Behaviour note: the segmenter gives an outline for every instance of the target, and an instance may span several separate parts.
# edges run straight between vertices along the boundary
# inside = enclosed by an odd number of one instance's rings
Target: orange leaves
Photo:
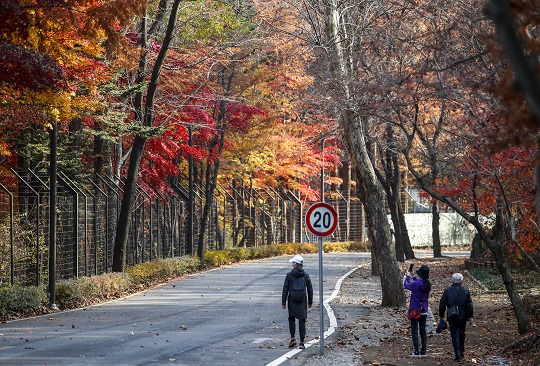
[[[121,14],[121,18],[130,17],[134,6],[128,6],[127,1],[123,2],[124,7],[111,12],[110,16],[97,20],[92,13],[99,14],[108,6],[118,1],[99,1],[71,0],[54,2],[35,0],[7,0],[2,2],[0,13],[12,15],[6,21],[8,31],[1,32],[0,44],[2,59],[2,68],[9,68],[2,71],[3,81],[20,90],[25,89],[34,93],[45,88],[51,90],[59,88],[79,93],[82,87],[88,95],[96,92],[97,85],[107,80],[108,71],[99,59],[104,55],[103,43],[106,39],[106,28],[113,26],[105,21],[115,14]],[[70,102],[62,96],[55,104]],[[50,97],[42,96],[40,102],[46,101]],[[130,1],[133,3],[140,7],[140,1]]]

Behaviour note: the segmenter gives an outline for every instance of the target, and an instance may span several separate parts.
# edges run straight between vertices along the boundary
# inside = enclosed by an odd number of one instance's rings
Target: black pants
[[[299,327],[300,343],[304,343],[306,331],[306,319],[298,319]],[[291,338],[295,338],[295,328],[296,330],[295,322],[296,318],[292,317],[288,317],[289,323],[289,331],[290,329]]]
[[[411,328],[414,351],[415,354],[420,354],[425,355],[427,346],[426,327],[426,323],[427,315],[421,315],[420,319],[418,320],[411,319]],[[418,330],[420,334],[421,346],[420,353],[419,353]]]
[[[465,336],[466,321],[449,321],[450,332],[451,336],[452,343],[456,359],[457,358],[462,358],[464,353],[464,345],[466,334]]]

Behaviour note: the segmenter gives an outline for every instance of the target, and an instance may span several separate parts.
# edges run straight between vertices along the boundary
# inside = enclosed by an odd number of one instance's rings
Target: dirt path
[[[355,303],[364,305],[371,310],[371,317],[361,317],[343,327],[335,342],[328,343],[326,360],[314,358],[305,361],[305,365],[331,364],[354,365],[394,365],[398,366],[433,365],[460,365],[454,359],[449,330],[437,335],[435,331],[436,325],[428,332],[427,358],[412,358],[408,356],[413,350],[409,322],[403,309],[382,309],[371,300],[361,300],[364,283],[378,281],[376,277],[369,276],[368,269],[364,269],[345,281],[344,292],[335,304],[339,316],[339,303],[348,304],[354,297]],[[530,352],[523,355],[509,355],[501,356],[501,350],[519,337],[516,323],[510,302],[505,294],[488,293],[469,276],[465,275],[464,286],[470,289],[475,310],[475,324],[467,326],[466,335],[465,358],[461,365],[540,365],[540,356]],[[415,262],[416,267],[426,263],[430,268],[430,280],[433,286],[429,301],[430,306],[435,314],[435,320],[438,321],[438,308],[439,300],[445,288],[451,285],[451,275],[456,272],[464,273],[463,258],[423,259]],[[375,342],[365,341],[376,338]],[[405,273],[405,264],[401,270]]]

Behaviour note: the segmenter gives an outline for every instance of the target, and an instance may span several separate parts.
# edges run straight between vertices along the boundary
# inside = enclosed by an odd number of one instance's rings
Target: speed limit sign
[[[332,234],[335,230],[337,226],[338,220],[337,214],[333,207],[323,202],[318,202],[309,207],[305,219],[307,227],[311,233],[317,236],[322,237],[328,236]]]

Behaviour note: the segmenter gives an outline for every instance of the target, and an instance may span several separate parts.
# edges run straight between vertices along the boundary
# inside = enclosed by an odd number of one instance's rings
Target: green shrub
[[[239,262],[246,260],[250,258],[250,251],[246,248],[236,248],[226,252],[229,252],[230,262],[234,263]]]
[[[14,286],[4,286],[0,287],[0,316],[4,316],[10,313],[22,313],[46,306],[47,302],[47,294],[44,288],[32,286],[28,287],[24,287],[18,285]]]
[[[209,266],[215,266],[215,267],[223,265],[232,263],[233,262],[231,253],[228,251],[208,251],[205,253],[204,260],[205,264]]]
[[[323,250],[326,252],[366,252],[370,251],[371,247],[370,248],[370,243],[366,242],[328,242],[323,244]]]
[[[318,244],[310,243],[301,244],[297,243],[287,243],[285,244],[262,245],[257,247],[239,248],[215,251],[206,251],[204,259],[205,265],[210,266],[218,266],[228,264],[241,262],[247,260],[268,258],[283,255],[292,255],[301,253],[305,254],[318,252]],[[323,248],[324,252],[345,252],[370,251],[369,243],[357,242],[343,242],[333,243],[324,243]]]

